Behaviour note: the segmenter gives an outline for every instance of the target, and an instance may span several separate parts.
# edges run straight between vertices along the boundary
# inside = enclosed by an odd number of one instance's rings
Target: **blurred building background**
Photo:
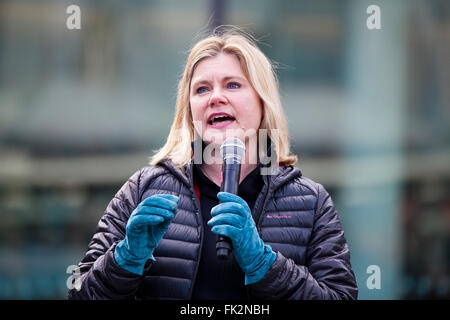
[[[234,24],[243,27],[261,41],[260,48],[277,64],[282,98],[288,117],[294,151],[299,157],[298,166],[305,176],[323,184],[331,194],[338,209],[350,248],[361,299],[419,299],[450,298],[450,2],[443,0],[318,0],[247,1],[227,0],[162,1],[158,0],[3,0],[0,4],[0,299],[66,299],[68,267],[77,264],[83,256],[99,219],[115,193],[131,174],[147,164],[148,156],[165,142],[173,116],[177,83],[189,49],[199,38],[199,34],[217,24]],[[81,30],[68,30],[66,8],[73,3],[81,8]],[[381,10],[381,30],[369,30],[366,25],[368,5],[377,4]],[[381,273],[381,288],[370,290],[370,266],[378,266]]]

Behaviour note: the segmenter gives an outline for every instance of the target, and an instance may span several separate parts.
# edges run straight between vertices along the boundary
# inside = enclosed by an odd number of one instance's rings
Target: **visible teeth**
[[[219,119],[222,118],[229,118],[229,116],[223,115],[217,115],[219,116],[214,116],[213,120]]]
[[[226,115],[217,115],[212,118],[211,119],[208,123],[211,124],[213,124],[214,121],[221,119],[229,118],[230,120],[234,120],[234,118],[230,116]]]

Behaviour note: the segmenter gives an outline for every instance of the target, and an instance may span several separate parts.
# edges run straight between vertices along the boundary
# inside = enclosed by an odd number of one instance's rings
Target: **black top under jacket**
[[[244,283],[244,274],[235,259],[232,253],[228,260],[219,260],[216,255],[216,242],[217,236],[211,230],[207,223],[211,218],[210,212],[213,207],[220,204],[216,194],[220,191],[220,187],[213,182],[203,173],[199,164],[194,164],[194,178],[199,192],[201,212],[204,229],[204,238],[200,262],[196,281],[194,287],[192,299],[202,300],[247,299],[247,292]],[[246,201],[252,211],[256,200],[263,186],[263,181],[260,174],[260,166],[257,166],[252,172],[248,174],[240,184],[238,190],[238,195]]]

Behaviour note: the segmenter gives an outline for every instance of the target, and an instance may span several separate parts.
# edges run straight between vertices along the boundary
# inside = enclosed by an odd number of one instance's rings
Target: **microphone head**
[[[243,142],[238,138],[234,137],[230,137],[225,140],[222,144],[220,148],[220,152],[223,160],[223,163],[235,163],[240,164],[245,155],[245,146]]]

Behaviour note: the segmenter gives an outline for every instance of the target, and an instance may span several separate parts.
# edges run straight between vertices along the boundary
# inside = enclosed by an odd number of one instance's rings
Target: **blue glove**
[[[150,259],[154,261],[153,252],[162,238],[173,218],[176,211],[179,198],[177,196],[165,194],[157,194],[146,199],[139,204],[131,214],[126,226],[126,235],[124,239],[116,245],[114,256],[116,263],[124,269],[138,275],[142,275],[145,263]]]
[[[276,254],[269,245],[264,244],[258,233],[248,205],[241,197],[227,192],[219,192],[217,196],[221,203],[215,206],[211,211],[213,218],[208,221],[208,225],[212,227],[212,232],[219,235],[225,236],[230,238],[232,242],[234,254],[239,265],[245,274],[245,285],[254,283],[262,279],[273,264],[276,258]]]

